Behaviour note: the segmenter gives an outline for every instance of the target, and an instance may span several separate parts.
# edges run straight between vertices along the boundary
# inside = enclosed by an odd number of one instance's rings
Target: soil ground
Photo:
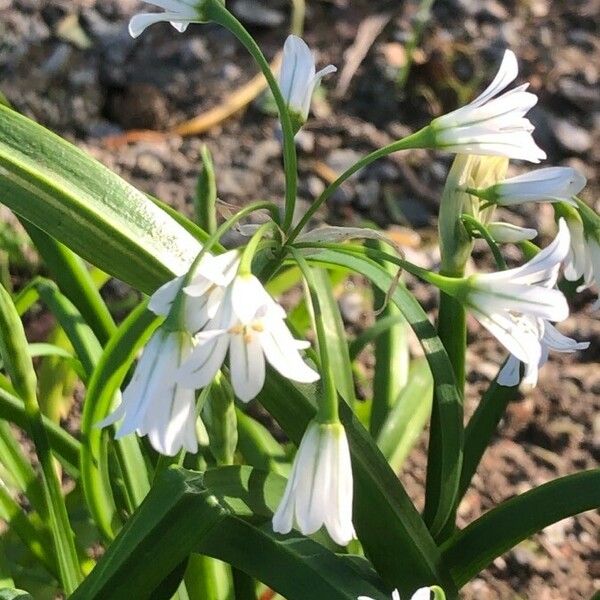
[[[592,204],[598,200],[600,149],[598,1],[549,2],[545,0],[437,0],[425,25],[405,86],[398,85],[418,10],[418,2],[317,0],[308,2],[305,39],[316,50],[319,65],[334,63],[341,71],[328,78],[314,105],[314,116],[299,137],[300,191],[299,212],[322,190],[329,173],[342,171],[362,154],[425,124],[429,119],[469,101],[492,76],[506,46],[516,51],[522,69],[518,81],[528,81],[540,100],[530,114],[536,129],[535,136],[548,155],[547,165],[576,165],[590,180],[583,197]],[[200,135],[183,138],[175,135],[128,144],[108,144],[106,138],[131,129],[164,130],[217,106],[255,75],[256,69],[230,34],[212,25],[193,26],[181,36],[165,24],[153,27],[137,40],[130,39],[125,28],[129,17],[140,8],[135,0],[0,0],[0,89],[17,109],[71,140],[142,189],[185,211],[190,205],[198,172],[200,146],[207,143],[215,158],[220,200],[237,206],[260,197],[280,202],[283,192],[279,145],[268,101],[261,97],[240,113]],[[511,405],[497,433],[458,512],[461,526],[505,499],[556,477],[597,465],[600,452],[599,392],[600,323],[590,307],[593,294],[587,292],[574,298],[572,314],[562,332],[592,344],[587,352],[553,358],[543,370],[537,388]],[[348,225],[372,221],[410,243],[411,258],[427,266],[435,266],[437,256],[431,249],[439,197],[451,158],[435,153],[413,152],[375,163],[333,197],[318,219]],[[594,512],[560,522],[498,559],[463,590],[464,599],[503,599],[576,600],[590,598],[600,587],[600,553],[598,543],[600,517]],[[287,1],[236,0],[230,5],[253,32],[268,58],[281,48],[289,23]],[[467,418],[505,354],[473,321],[469,325]],[[548,205],[499,213],[513,223],[537,228],[545,240],[553,231],[553,212]],[[401,477],[417,504],[422,502],[425,441],[410,456]],[[360,290],[348,287],[341,299],[350,332],[359,329],[364,319]],[[436,300],[429,288],[415,288],[425,307],[433,312]],[[491,267],[485,251],[474,255],[479,269]],[[513,173],[522,172],[524,165],[510,167]]]

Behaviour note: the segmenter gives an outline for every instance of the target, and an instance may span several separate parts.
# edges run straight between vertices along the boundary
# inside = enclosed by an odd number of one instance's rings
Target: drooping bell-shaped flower
[[[160,8],[165,12],[153,13],[140,13],[133,16],[129,23],[129,32],[131,36],[135,38],[142,34],[146,28],[153,24],[161,22],[169,22],[178,32],[185,32],[190,22],[199,22],[203,20],[201,10],[202,0],[141,0],[147,3]]]
[[[512,51],[506,50],[497,75],[485,91],[469,104],[432,121],[429,129],[433,134],[435,147],[448,151],[466,154],[495,155],[537,163],[546,158],[546,153],[537,146],[532,136],[533,124],[523,116],[537,103],[537,96],[526,91],[528,84],[524,84],[506,92],[501,93],[518,75],[517,59]]]
[[[189,358],[179,371],[180,384],[196,389],[204,387],[210,383],[223,363],[228,351],[231,381],[236,394],[243,402],[253,399],[263,387],[265,376],[265,360],[285,377],[298,382],[313,382],[319,379],[319,374],[308,366],[298,352],[309,344],[294,339],[285,323],[285,310],[270,297],[257,278],[252,275],[238,275],[228,287],[215,315],[196,337],[197,345]]]
[[[538,324],[539,319],[556,322],[566,319],[569,313],[569,308],[563,293],[554,288],[557,280],[560,267],[568,252],[570,240],[569,231],[564,219],[559,221],[559,232],[551,244],[522,266],[513,269],[486,274],[476,274],[467,279],[467,289],[462,289],[458,295],[474,317],[513,355],[519,360],[527,365],[539,365],[542,355],[541,337]]]
[[[569,167],[550,167],[537,170],[504,180],[485,189],[468,191],[491,203],[503,206],[509,206],[521,204],[527,202],[564,202],[577,206],[573,198],[586,186],[586,178],[576,169]]]
[[[297,452],[289,479],[282,499],[273,517],[273,531],[284,534],[289,533],[295,525],[303,535],[313,534],[324,525],[333,541],[341,545],[347,545],[355,536],[352,520],[353,480],[350,453],[344,427],[339,423],[330,423],[322,424],[312,420],[305,432]]]
[[[522,383],[524,387],[529,388],[535,387],[537,383],[539,369],[547,362],[550,350],[562,353],[573,353],[579,350],[586,350],[589,346],[589,342],[579,342],[564,335],[548,321],[538,320],[536,324],[542,350],[538,364],[526,364]],[[499,385],[511,387],[519,385],[520,381],[520,361],[512,354],[508,359],[498,375],[497,381]]]
[[[195,269],[188,284],[184,288],[185,301],[183,307],[184,321],[183,325],[185,330],[191,333],[196,333],[205,326],[210,319],[214,317],[223,298],[225,287],[233,280],[239,264],[239,253],[236,249],[216,256],[208,254],[204,255]],[[182,275],[171,280],[158,289],[151,297],[148,308],[157,315],[168,316],[174,301],[178,295],[186,275]]]
[[[193,347],[193,340],[190,334],[180,331],[168,331],[162,326],[153,335],[144,349],[131,380],[123,393],[121,403],[114,412],[98,425],[104,427],[124,418],[115,436],[119,438],[134,432],[141,436],[147,435],[152,447],[161,454],[172,456],[182,449],[193,453],[197,451],[197,438],[195,428],[195,394],[193,390],[181,386],[176,380],[174,375],[183,362],[188,358]]]
[[[284,45],[282,63],[279,75],[279,86],[289,109],[294,130],[296,133],[308,118],[312,96],[316,87],[324,76],[338,70],[334,65],[328,65],[316,73],[315,58],[308,46],[300,37],[289,35]]]

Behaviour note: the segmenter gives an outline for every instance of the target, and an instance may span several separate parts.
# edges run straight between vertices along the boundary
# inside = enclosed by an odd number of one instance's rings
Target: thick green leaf
[[[191,552],[200,552],[225,561],[272,587],[289,600],[355,600],[359,592],[381,600],[388,596],[361,577],[356,567],[312,540],[272,534],[268,521],[285,485],[285,480],[276,475],[261,473],[247,467],[225,467],[202,474],[174,468],[163,472],[140,507],[128,522],[89,576],[71,598],[78,600],[146,598]]]
[[[410,359],[408,344],[408,325],[403,318],[404,322],[385,329],[374,339],[375,368],[373,378],[373,396],[369,428],[372,435],[377,438],[386,419],[396,402],[401,391],[407,382]],[[398,307],[387,299],[387,293],[373,284],[374,307],[378,310],[377,321],[391,319],[403,315]],[[398,270],[398,266],[382,261],[377,261],[393,278]],[[367,246],[380,250],[386,249],[383,243],[378,240],[367,240]]]
[[[377,444],[395,472],[399,472],[406,458],[423,431],[431,412],[433,382],[430,369],[425,359],[421,358],[414,361],[410,367],[407,385],[403,388],[387,416],[380,430],[377,440]]]
[[[419,587],[437,582],[450,592],[454,586],[442,563],[439,551],[421,518],[401,484],[370,436],[345,403],[340,403],[340,416],[348,436],[353,464],[355,500],[353,520],[360,540],[368,556],[381,576],[393,587],[397,587],[402,594],[409,594]],[[271,371],[258,398],[295,443],[299,444],[308,423],[315,415],[315,404],[314,395],[319,392],[317,386],[297,385]]]
[[[560,520],[587,510],[600,508],[600,469],[594,469],[559,478],[512,498],[491,510],[448,540],[443,547],[444,557],[458,586],[462,586],[498,557],[534,533]]]
[[[107,416],[116,401],[120,399],[119,388],[123,381],[140,348],[145,344],[157,323],[156,316],[148,311],[144,302],[130,314],[121,324],[96,362],[87,387],[82,420],[82,427],[87,433],[88,441],[82,454],[82,463],[89,478],[88,484],[97,490],[98,498],[105,500],[97,507],[96,517],[103,532],[108,538],[112,538],[116,532],[115,513],[105,469],[99,470],[97,466],[106,460],[106,448],[107,432],[95,426]],[[117,442],[116,448],[121,458],[123,476],[126,478],[130,509],[139,505],[149,489],[147,469],[134,436],[127,436]]]
[[[36,453],[41,465],[43,487],[46,504],[44,513],[48,518],[48,523],[52,536],[56,559],[60,574],[60,581],[66,592],[70,593],[81,579],[81,572],[74,544],[74,540],[64,500],[61,485],[56,472],[50,443],[48,438],[37,398],[37,382],[22,322],[9,294],[4,287],[0,285],[0,352],[15,391],[23,401],[27,423],[27,430],[34,444]]]
[[[28,221],[21,219],[21,221],[62,292],[77,308],[98,339],[102,344],[106,343],[116,328],[113,320],[92,279],[90,274],[82,260],[65,246]]]
[[[97,423],[107,415],[116,389],[106,384],[102,391],[104,402],[88,401],[89,393],[95,384],[92,379],[97,367],[128,332],[129,323],[136,320],[143,308],[134,311],[110,340],[106,351],[103,350],[90,327],[86,324],[74,305],[59,291],[53,282],[38,277],[35,284],[40,298],[56,317],[69,339],[83,366],[88,383],[88,394],[84,403],[81,421],[81,431],[84,442],[81,447],[80,463],[83,488],[90,511],[101,531],[108,537],[113,537],[118,526],[117,509],[113,498],[108,467],[108,433],[97,427]],[[136,437],[130,436],[114,444],[129,500],[137,498],[138,502],[132,501],[135,507],[148,489],[145,466]],[[130,363],[124,364],[119,353],[112,358],[110,377],[125,374]],[[132,353],[132,348],[129,344],[125,351]]]
[[[519,393],[518,386],[511,387],[499,385],[495,378],[482,397],[474,413],[470,419],[465,429],[464,456],[460,482],[459,495],[457,499],[457,504],[467,490],[483,455],[496,431],[509,403],[517,398]]]
[[[5,588],[0,590],[0,600],[33,600],[33,598],[30,594],[25,591],[17,589],[11,589]]]
[[[284,450],[266,427],[236,407],[238,431],[238,448],[247,463],[256,468],[286,475],[289,471],[289,467]]]
[[[70,475],[77,479],[79,475],[79,457],[81,448],[81,444],[58,425],[47,418],[43,416],[43,425],[46,430],[53,452]],[[0,386],[0,418],[7,420],[24,429],[27,429],[27,419],[23,402],[13,394]]]
[[[46,506],[43,488],[30,462],[30,458],[25,455],[20,443],[17,440],[8,422],[4,421],[0,421],[0,461],[7,470],[14,486],[26,497],[33,509],[39,513],[42,519],[47,518],[46,511]]]
[[[353,406],[355,402],[355,394],[352,370],[345,330],[336,299],[333,292],[332,285],[328,272],[324,269],[314,269],[313,275],[318,291],[319,303],[322,315],[322,320],[325,327],[325,335],[327,340],[328,352],[334,381],[338,392],[349,405]]]
[[[440,430],[438,461],[439,472],[435,478],[440,487],[436,490],[437,506],[436,516],[430,526],[430,530],[434,533],[440,532],[453,513],[454,506],[457,495],[462,459],[462,439],[463,435],[462,412],[462,400],[455,384],[452,366],[445,350],[426,314],[412,294],[407,290],[403,283],[399,280],[390,298],[402,312],[420,341],[434,378],[434,411],[439,422],[445,424]],[[382,290],[387,293],[393,285],[392,277],[371,256],[380,257],[380,253],[370,249],[353,246],[339,246],[334,248],[324,248],[316,251],[309,259],[323,265],[337,265],[346,267],[363,274]]]
[[[183,273],[201,248],[196,239],[142,193],[74,146],[27,118],[4,106],[0,106],[0,164],[3,168],[0,177],[0,200],[15,212],[70,248],[75,253],[109,273],[147,292],[153,291],[159,282],[167,280],[174,273]]]

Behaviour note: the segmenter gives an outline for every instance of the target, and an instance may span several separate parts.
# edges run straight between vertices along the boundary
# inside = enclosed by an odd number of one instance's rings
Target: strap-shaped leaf
[[[71,476],[75,478],[79,477],[79,458],[81,447],[80,442],[74,438],[58,425],[46,417],[42,417],[43,425],[46,430],[52,450],[55,455]],[[7,420],[24,429],[27,429],[27,415],[26,417],[23,401],[15,396],[9,391],[0,387],[0,418]]]
[[[600,469],[594,469],[559,478],[512,498],[491,510],[451,538],[444,546],[444,557],[450,568],[457,585],[462,586],[495,559],[534,533],[556,522],[573,515],[600,507]]]
[[[64,245],[54,239],[37,227],[25,220],[21,219],[23,225],[61,290],[75,305],[102,344],[106,342],[116,328],[113,320],[83,261]]]
[[[397,398],[381,428],[377,440],[377,444],[395,472],[399,472],[406,458],[423,431],[431,412],[433,382],[429,366],[424,358],[414,360],[409,370],[408,381]]]
[[[161,474],[144,501],[97,564],[94,570],[72,596],[73,600],[85,600],[145,598],[192,552],[209,553],[269,585],[289,600],[355,600],[360,593],[382,600],[388,596],[362,576],[358,567],[312,540],[273,534],[268,521],[286,483],[279,475],[261,473],[248,467],[224,467],[202,474],[173,467]]]
[[[435,479],[439,484],[437,491],[437,511],[430,528],[432,532],[440,532],[453,513],[453,509],[458,490],[462,458],[463,429],[462,420],[462,401],[455,385],[452,367],[447,354],[434,328],[416,299],[399,280],[390,298],[400,309],[419,340],[424,351],[434,379],[435,401],[434,406],[440,423],[445,423],[440,433],[437,473]],[[386,293],[391,289],[394,283],[388,272],[368,256],[378,256],[376,251],[355,246],[320,249],[310,256],[310,260],[319,264],[344,266],[364,275]]]
[[[4,106],[0,106],[0,200],[15,212],[63,243],[80,256],[104,270],[146,292],[154,291],[158,282],[168,279],[174,273],[184,272],[201,248],[197,240],[142,193],[79,149],[27,118]]]

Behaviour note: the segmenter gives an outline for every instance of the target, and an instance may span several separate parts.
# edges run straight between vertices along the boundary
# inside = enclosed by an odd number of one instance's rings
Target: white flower
[[[153,24],[160,22],[170,22],[172,26],[180,32],[184,32],[187,28],[190,22],[198,22],[202,20],[199,8],[201,4],[201,0],[141,0],[147,3],[159,7],[166,12],[154,13],[142,13],[134,15],[129,22],[129,32],[132,37],[135,38],[142,34],[146,28]]]
[[[210,319],[214,317],[224,296],[224,288],[233,280],[239,264],[239,253],[235,250],[216,256],[206,254],[197,266],[190,282],[184,289],[185,301],[183,306],[184,312],[184,328],[191,333],[195,333],[204,327]],[[176,297],[180,291],[185,274],[173,279],[162,286],[152,295],[148,307],[153,312],[158,315],[167,316]]]
[[[550,351],[555,351],[563,353],[571,353],[589,348],[589,342],[579,342],[560,333],[550,322],[538,319],[536,324],[542,349],[542,352],[538,364],[525,364],[525,371],[522,383],[526,389],[534,387],[537,383],[539,369],[547,362]],[[519,385],[520,379],[520,361],[512,355],[508,359],[498,375],[497,381],[499,385],[512,387]]]
[[[542,353],[538,320],[561,321],[567,318],[569,309],[566,299],[560,291],[553,288],[556,283],[561,263],[568,253],[570,236],[566,222],[562,218],[559,223],[559,231],[553,242],[521,267],[489,274],[477,274],[468,278],[469,289],[463,297],[463,301],[468,307],[475,318],[486,328],[519,360],[527,365],[539,365]]]
[[[486,226],[493,239],[498,243],[517,243],[522,241],[534,239],[537,235],[537,230],[530,228],[524,228],[507,223],[501,222],[491,222]]]
[[[313,93],[316,87],[324,76],[337,70],[335,66],[329,65],[317,72],[313,55],[306,43],[300,37],[289,35],[284,45],[282,65],[279,76],[279,85],[283,96],[292,114],[293,123],[298,129],[307,120]]]
[[[122,401],[115,411],[98,425],[103,427],[114,423],[124,417],[116,435],[117,439],[135,431],[141,436],[147,435],[153,448],[162,454],[173,456],[182,448],[194,454],[197,450],[197,440],[195,428],[195,391],[183,387],[176,382],[174,374],[191,352],[193,345],[192,337],[184,332],[170,332],[161,327],[153,335],[144,350],[129,384],[123,393]]]
[[[435,134],[435,146],[448,151],[466,154],[496,155],[525,160],[536,163],[545,158],[546,154],[536,144],[532,137],[533,125],[523,116],[537,103],[537,96],[525,91],[529,84],[522,85],[498,96],[518,75],[517,59],[512,51],[506,50],[497,75],[485,91],[469,104],[450,113],[434,119],[430,126]]]
[[[570,281],[576,281],[583,277],[583,282],[577,289],[578,293],[599,282],[600,282],[600,243],[596,237],[587,234],[580,218],[568,218],[567,222],[571,236],[571,242],[569,252],[565,262],[565,267],[564,274],[566,279]],[[593,310],[600,308],[600,298],[594,303]]]
[[[295,523],[301,533],[308,535],[315,533],[324,525],[330,536],[336,543],[345,546],[356,536],[352,522],[353,480],[349,448],[344,427],[339,423],[322,424],[312,420],[301,441],[283,497],[273,517],[273,530],[283,534],[289,533]]]
[[[431,587],[424,587],[420,588],[412,595],[410,600],[430,600],[431,596]],[[392,600],[401,600],[398,590],[394,590],[392,593]],[[365,596],[359,596],[356,600],[373,600],[372,598]]]
[[[271,298],[257,278],[251,275],[238,275],[227,289],[215,315],[196,337],[198,344],[179,372],[179,381],[184,385],[198,389],[210,383],[223,363],[228,349],[232,385],[237,397],[246,402],[255,397],[263,387],[265,376],[265,359],[284,376],[295,381],[309,383],[319,379],[319,374],[306,365],[298,351],[309,344],[294,339],[285,323],[285,310]]]
[[[564,202],[577,206],[573,198],[586,186],[586,178],[575,169],[568,167],[550,167],[537,170],[504,180],[483,190],[474,190],[470,192],[488,201],[501,206],[509,206],[529,202]]]

